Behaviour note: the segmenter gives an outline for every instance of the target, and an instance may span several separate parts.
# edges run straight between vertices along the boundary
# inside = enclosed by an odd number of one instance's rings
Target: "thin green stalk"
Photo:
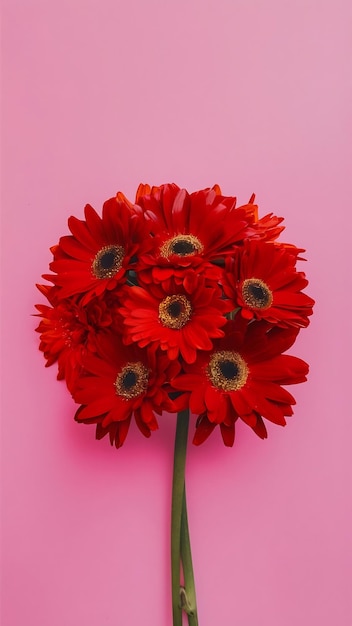
[[[192,559],[190,541],[187,510],[186,491],[184,486],[181,522],[181,555],[184,577],[184,586],[185,590],[184,595],[184,608],[187,612],[188,622],[189,626],[198,626],[197,608],[194,576]]]
[[[180,600],[180,561],[181,539],[181,528],[182,506],[184,496],[185,468],[187,444],[189,420],[189,410],[178,413],[175,440],[172,497],[171,526],[171,567],[173,626],[182,626],[182,610]]]

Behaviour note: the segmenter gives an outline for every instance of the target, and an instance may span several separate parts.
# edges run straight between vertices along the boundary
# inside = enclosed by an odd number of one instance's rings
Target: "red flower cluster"
[[[123,444],[133,416],[145,437],[159,426],[156,417],[164,411],[177,412],[188,407],[198,416],[194,444],[202,444],[218,423],[225,445],[233,446],[236,420],[241,419],[263,438],[267,436],[263,418],[284,426],[286,416],[292,415],[293,396],[282,386],[305,381],[309,366],[296,357],[283,354],[293,344],[300,329],[308,325],[314,301],[301,291],[308,285],[304,273],[295,270],[301,249],[278,242],[282,219],[271,214],[259,219],[253,195],[247,205],[236,208],[236,198],[223,196],[218,186],[190,193],[172,183],[159,187],[139,186],[134,205],[121,192],[103,204],[102,218],[87,204],[84,221],[70,216],[68,223],[72,235],[62,237],[53,249],[52,273],[42,276],[53,285],[37,285],[51,306],[38,304],[40,344],[48,365],[58,362],[58,379],[64,379],[75,401],[80,405],[75,417],[76,421],[96,424],[97,439],[109,434],[111,443],[119,447]]]

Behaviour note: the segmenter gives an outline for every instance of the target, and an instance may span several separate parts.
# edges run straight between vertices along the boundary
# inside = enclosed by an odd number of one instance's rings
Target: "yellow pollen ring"
[[[118,374],[114,383],[116,394],[127,400],[132,399],[139,396],[146,391],[148,385],[149,375],[148,369],[140,362],[135,362],[133,363],[127,363]]]
[[[124,247],[117,245],[108,245],[101,248],[96,255],[92,264],[92,271],[94,276],[99,279],[111,278],[121,269],[125,252]]]
[[[191,304],[185,296],[181,294],[175,294],[177,295],[167,296],[159,305],[159,319],[164,327],[175,329],[180,329],[186,325],[190,318],[192,313],[192,309]]]
[[[220,389],[226,392],[237,391],[243,387],[246,383],[249,371],[246,363],[239,353],[232,351],[220,351],[213,353],[210,359],[207,370],[208,377],[215,388]]]
[[[248,307],[252,308],[261,309],[261,310],[269,308],[272,304],[273,300],[273,296],[272,292],[266,283],[260,279],[255,278],[251,278],[243,281],[242,288],[242,296],[245,303]]]
[[[200,240],[196,236],[189,234],[181,234],[173,237],[164,242],[160,248],[160,255],[165,258],[172,256],[186,257],[201,253],[203,251],[204,247]]]

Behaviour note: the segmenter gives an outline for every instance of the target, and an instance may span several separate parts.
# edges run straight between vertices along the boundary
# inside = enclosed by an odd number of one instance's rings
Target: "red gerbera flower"
[[[47,367],[58,361],[58,380],[66,379],[67,388],[72,392],[77,378],[82,369],[82,358],[85,352],[95,352],[97,340],[101,332],[105,332],[108,327],[116,329],[118,318],[110,298],[106,301],[102,298],[96,298],[83,307],[77,298],[57,299],[58,288],[44,285],[38,285],[39,290],[47,297],[52,306],[40,304],[36,305],[41,320],[36,330],[40,333],[40,343],[39,348],[44,354]]]
[[[219,423],[225,445],[233,446],[236,420],[240,418],[247,424],[263,439],[268,435],[262,417],[280,425],[286,425],[285,416],[293,415],[292,406],[295,402],[293,396],[281,386],[305,381],[309,366],[303,361],[293,356],[283,354],[293,343],[299,331],[294,328],[289,329],[273,328],[265,322],[248,323],[239,318],[228,323],[225,337],[216,341],[211,353],[199,353],[197,360],[193,365],[185,364],[184,368],[186,373],[177,377],[172,383],[175,389],[189,393],[189,405],[192,412],[199,415],[194,441],[196,445],[202,443]]]
[[[309,324],[308,316],[312,315],[314,302],[311,298],[302,292],[308,283],[303,272],[297,272],[295,267],[298,254],[301,250],[278,244],[256,241],[245,242],[243,249],[239,250],[236,256],[226,261],[226,270],[224,274],[224,292],[233,302],[234,308],[241,307],[241,315],[247,319],[264,319],[271,323],[284,327],[292,326],[305,327]]]
[[[117,448],[123,444],[133,415],[139,428],[144,435],[149,437],[152,431],[159,427],[154,413],[161,415],[163,410],[168,411],[173,410],[173,405],[167,394],[167,380],[168,362],[165,356],[157,356],[135,346],[124,346],[117,335],[105,335],[99,340],[98,355],[87,354],[84,359],[85,374],[78,380],[73,396],[75,401],[82,405],[76,413],[75,418],[78,422],[93,423],[97,425],[96,435],[98,440],[108,433],[112,446],[114,442]]]
[[[283,221],[284,217],[275,216],[272,212],[260,218],[258,216],[258,205],[254,204],[255,198],[255,194],[252,194],[248,204],[242,207],[246,212],[246,216],[251,220],[252,228],[254,231],[251,238],[255,239],[259,239],[263,241],[272,241],[276,240],[285,227],[283,226],[279,226]]]
[[[152,250],[141,256],[141,261],[147,271],[142,274],[144,283],[161,282],[173,276],[181,276],[185,268],[195,268],[205,274],[208,278],[217,279],[219,274],[218,268],[209,262],[233,251],[235,245],[255,232],[249,225],[253,219],[247,215],[245,208],[236,208],[236,198],[222,196],[217,186],[189,194],[185,189],[180,189],[176,184],[167,184],[159,187],[139,186],[136,200],[149,224],[153,245]]]
[[[155,348],[160,347],[163,351],[167,351],[168,358],[172,360],[177,359],[179,354],[189,363],[195,362],[198,350],[210,350],[212,346],[212,339],[223,336],[222,326],[227,322],[223,314],[228,308],[228,303],[221,298],[221,292],[216,284],[212,286],[207,285],[204,277],[199,277],[193,272],[192,277],[188,274],[187,289],[172,279],[166,281],[161,285],[151,285],[148,291],[140,287],[125,288],[122,297],[124,304],[120,311],[124,317],[125,331],[125,339],[126,343],[137,342],[141,348],[150,345]]]
[[[83,294],[82,303],[86,304],[92,297],[101,295],[105,290],[113,290],[117,284],[124,282],[126,271],[134,267],[136,255],[148,249],[149,241],[143,217],[132,211],[128,204],[113,197],[103,204],[102,219],[90,205],[85,206],[85,222],[72,216],[67,220],[72,235],[61,237],[58,245],[53,247],[54,260],[50,265],[50,269],[57,274],[44,275],[44,277],[60,287],[60,297],[65,298],[75,294]]]

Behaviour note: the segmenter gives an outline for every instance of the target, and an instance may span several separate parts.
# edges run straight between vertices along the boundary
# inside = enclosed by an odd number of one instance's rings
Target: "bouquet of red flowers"
[[[50,303],[37,305],[41,320],[37,329],[47,366],[58,362],[58,379],[64,379],[75,402],[80,405],[75,415],[76,421],[96,425],[96,437],[101,440],[106,434],[117,448],[124,443],[132,417],[146,438],[158,427],[158,417],[164,412],[178,413],[175,448],[172,520],[172,577],[174,626],[182,624],[182,608],[187,612],[189,624],[197,624],[193,574],[189,542],[184,481],[184,468],[190,410],[196,417],[193,444],[202,444],[218,425],[225,446],[233,446],[237,419],[243,420],[261,439],[267,436],[264,419],[284,426],[295,401],[285,386],[306,381],[308,365],[297,357],[284,354],[293,344],[301,328],[308,325],[314,301],[302,292],[308,283],[303,272],[295,269],[303,249],[276,240],[283,229],[283,219],[272,214],[259,218],[253,195],[245,206],[236,207],[236,198],[223,196],[218,186],[190,193],[172,183],[158,187],[139,185],[134,205],[121,192],[104,203],[101,218],[89,204],[85,208],[85,220],[69,217],[68,223],[71,234],[63,236],[52,249],[51,273],[42,276],[53,284],[37,286]],[[180,554],[185,582],[180,585]]]

